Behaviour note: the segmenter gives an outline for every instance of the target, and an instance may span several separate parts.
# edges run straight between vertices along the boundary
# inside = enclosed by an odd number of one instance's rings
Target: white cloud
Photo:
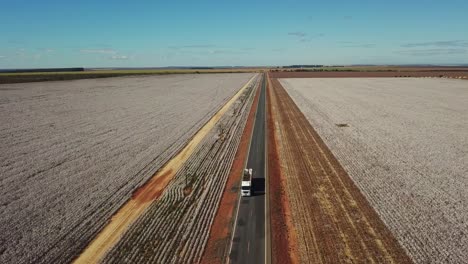
[[[26,50],[23,48],[18,49],[15,53],[15,55],[19,56],[20,57],[25,57],[26,55]]]
[[[190,45],[174,46],[169,46],[168,48],[177,50],[182,49],[199,49],[212,48],[216,47],[215,45],[207,44],[198,44],[194,45]]]
[[[130,59],[129,56],[123,55],[114,55],[110,57],[110,59],[115,60],[126,60]]]
[[[432,49],[412,50],[403,50],[396,52],[403,55],[420,56],[428,56],[447,55],[451,55],[464,54],[468,53],[468,51],[464,49],[453,49],[449,48],[451,49]]]
[[[55,51],[54,49],[48,48],[37,48],[38,51],[45,53],[51,53]]]
[[[115,50],[111,49],[84,49],[80,50],[81,53],[85,53],[100,54],[116,54],[117,52]]]
[[[290,36],[293,36],[298,38],[300,42],[309,42],[316,38],[324,37],[326,35],[323,33],[315,34],[311,35],[308,35],[307,33],[300,31],[296,31],[298,32],[288,32],[289,37]]]
[[[299,37],[301,37],[301,38],[306,36],[307,34],[304,32],[298,31],[296,32],[289,32],[288,35]]]
[[[460,40],[449,40],[447,41],[439,41],[427,42],[413,43],[409,43],[401,45],[401,47],[411,48],[416,47],[426,47],[430,46],[441,47],[468,47],[468,41]]]

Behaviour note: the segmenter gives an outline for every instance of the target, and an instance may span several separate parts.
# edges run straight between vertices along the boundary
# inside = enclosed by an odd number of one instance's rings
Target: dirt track
[[[270,223],[271,249],[272,255],[271,257],[272,263],[297,263],[297,237],[291,222],[290,213],[290,207],[284,190],[286,189],[284,178],[281,174],[281,168],[280,159],[278,151],[278,145],[276,141],[277,136],[277,132],[275,128],[275,120],[272,113],[274,109],[272,102],[272,89],[267,87],[267,105],[268,109],[267,120],[268,132],[267,136],[268,148],[268,169],[270,200]],[[268,77],[268,87],[271,87],[271,79]]]
[[[377,213],[411,257],[417,263],[465,263],[468,258],[468,173],[468,118],[468,81],[450,79],[400,78],[319,78],[308,79],[279,79],[282,85],[332,152]],[[337,124],[347,124],[342,128]]]
[[[272,114],[274,119],[276,140],[281,164],[281,177],[285,183],[285,189],[276,191],[284,192],[291,209],[291,215],[285,215],[292,221],[292,227],[287,231],[296,233],[298,247],[291,255],[298,257],[300,263],[310,262],[315,263],[412,263],[409,258],[352,181],[302,113],[276,79],[272,79],[273,86],[269,88],[272,107]],[[272,225],[272,238],[278,232],[284,232],[284,229],[276,228]]]

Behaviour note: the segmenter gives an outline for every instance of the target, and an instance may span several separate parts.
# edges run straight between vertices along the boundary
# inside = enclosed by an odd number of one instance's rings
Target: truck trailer
[[[252,169],[244,169],[244,172],[241,185],[241,196],[251,196],[253,195],[252,176]]]

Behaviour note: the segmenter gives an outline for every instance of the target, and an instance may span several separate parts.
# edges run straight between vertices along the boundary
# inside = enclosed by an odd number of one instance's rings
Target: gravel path
[[[372,79],[280,79],[283,85],[374,208],[405,249],[416,263],[464,263],[468,256],[468,82],[461,80],[433,79],[404,79],[386,78]]]
[[[190,138],[253,74],[214,74],[210,75],[188,75],[110,78],[106,79],[0,85],[0,218],[0,263],[37,263],[68,262],[81,251],[112,215],[130,196],[134,189],[143,183],[187,142]]]

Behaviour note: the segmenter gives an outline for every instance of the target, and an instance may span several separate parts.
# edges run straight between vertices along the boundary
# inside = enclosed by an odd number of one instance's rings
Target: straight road
[[[250,197],[241,197],[238,211],[237,218],[230,256],[229,257],[230,263],[265,263],[265,252],[266,248],[265,239],[265,201],[266,197],[265,192],[265,152],[265,111],[266,75],[264,75],[261,88],[252,138],[247,164],[247,168],[253,168],[253,186],[254,194]]]

